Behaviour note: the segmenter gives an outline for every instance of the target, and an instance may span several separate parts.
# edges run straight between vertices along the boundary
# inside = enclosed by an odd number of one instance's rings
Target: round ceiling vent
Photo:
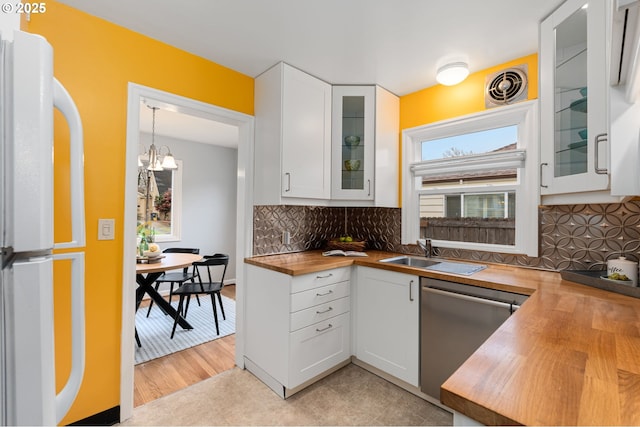
[[[485,103],[486,107],[492,107],[509,104],[515,102],[526,99],[526,94],[527,82],[526,73],[523,69],[517,68],[510,68],[491,75],[487,77],[485,92]]]

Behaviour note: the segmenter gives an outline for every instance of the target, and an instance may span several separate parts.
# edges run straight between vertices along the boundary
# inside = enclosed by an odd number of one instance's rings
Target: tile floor
[[[355,365],[351,364],[285,400],[281,399],[248,371],[235,368],[187,388],[134,409],[134,416],[120,425],[295,425],[299,426],[326,425],[340,426],[345,425],[452,425],[451,414],[417,397]]]

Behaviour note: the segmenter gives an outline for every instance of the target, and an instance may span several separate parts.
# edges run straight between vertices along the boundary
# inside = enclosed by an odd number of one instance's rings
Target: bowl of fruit
[[[358,240],[353,237],[349,235],[344,235],[330,240],[329,240],[327,244],[327,250],[333,250],[338,249],[347,251],[363,251],[366,245],[366,241]]]
[[[616,272],[605,276],[601,276],[601,280],[602,279],[609,281],[627,285],[633,285],[633,282],[629,277],[622,273],[618,273]]]
[[[143,255],[148,258],[154,258],[160,256],[162,252],[161,251],[158,245],[154,243],[150,243],[148,251],[144,251]]]

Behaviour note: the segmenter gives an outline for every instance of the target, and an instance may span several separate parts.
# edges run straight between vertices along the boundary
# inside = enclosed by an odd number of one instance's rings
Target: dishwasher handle
[[[453,298],[479,303],[496,307],[509,309],[510,313],[512,314],[521,307],[514,302],[510,303],[482,298],[438,289],[436,288],[432,288],[427,286],[423,286],[423,291],[439,295],[447,296]]]

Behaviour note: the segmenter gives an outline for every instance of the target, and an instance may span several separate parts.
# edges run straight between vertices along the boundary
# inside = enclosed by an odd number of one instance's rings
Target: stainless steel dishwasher
[[[526,295],[519,294],[427,278],[421,278],[420,380],[421,391],[438,401],[440,400],[440,386],[526,299]]]

